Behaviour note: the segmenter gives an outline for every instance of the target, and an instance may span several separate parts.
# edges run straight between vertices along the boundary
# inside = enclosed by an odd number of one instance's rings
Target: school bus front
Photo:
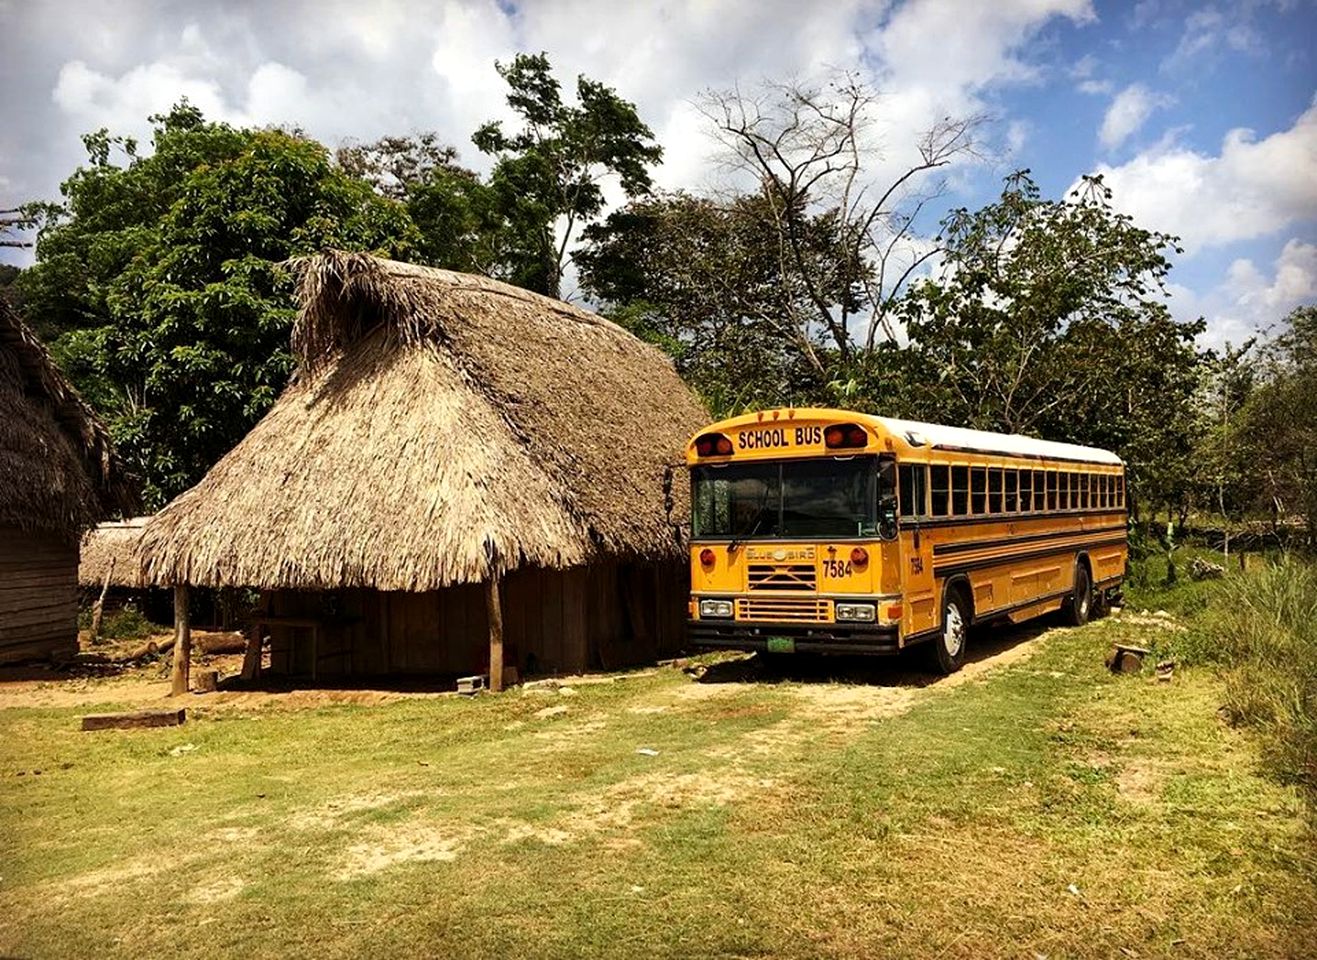
[[[759,412],[714,424],[692,439],[686,454],[692,482],[691,594],[688,627],[689,639],[696,646],[777,652],[896,653],[901,613],[894,460],[875,431],[858,416],[837,411],[785,409]]]

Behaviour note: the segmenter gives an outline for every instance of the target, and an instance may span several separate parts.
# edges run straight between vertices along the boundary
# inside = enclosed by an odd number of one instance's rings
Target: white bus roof
[[[1103,449],[1073,444],[1042,440],[1017,434],[1006,434],[884,417],[872,417],[888,430],[917,446],[926,445],[940,448],[1094,463],[1119,465],[1123,462],[1116,454]]]

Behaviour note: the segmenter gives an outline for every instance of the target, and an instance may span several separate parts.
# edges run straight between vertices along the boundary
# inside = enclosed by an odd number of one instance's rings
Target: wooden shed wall
[[[22,532],[16,528],[0,527],[0,663],[77,653],[77,588],[78,546],[46,535]]]
[[[687,593],[684,564],[646,565],[602,564],[563,571],[520,570],[504,579],[502,594],[506,662],[525,675],[571,673],[598,668],[613,669],[654,660],[660,654],[677,650],[682,643]],[[268,612],[277,617],[325,619],[314,644],[307,627],[270,626],[272,672],[300,675],[315,673],[318,678],[404,674],[461,675],[488,671],[488,628],[483,585],[476,584],[423,593],[348,590],[329,593],[278,591],[267,596]]]

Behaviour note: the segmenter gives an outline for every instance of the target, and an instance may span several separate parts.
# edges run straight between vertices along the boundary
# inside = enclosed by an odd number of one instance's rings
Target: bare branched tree
[[[765,82],[750,92],[737,88],[706,93],[697,104],[724,148],[725,169],[754,178],[772,210],[771,226],[778,248],[780,282],[787,287],[780,299],[808,359],[821,370],[813,345],[815,331],[824,333],[847,362],[859,351],[874,349],[880,331],[888,340],[895,338],[891,315],[895,298],[919,267],[939,251],[935,243],[916,238],[916,221],[925,205],[942,191],[944,183],[931,175],[957,158],[976,152],[975,136],[983,117],[945,118],[932,125],[917,142],[917,159],[887,183],[874,182],[873,163],[881,159],[877,134],[878,95],[854,72],[839,72],[818,86],[795,82]],[[862,316],[862,334],[857,339],[851,328]]]

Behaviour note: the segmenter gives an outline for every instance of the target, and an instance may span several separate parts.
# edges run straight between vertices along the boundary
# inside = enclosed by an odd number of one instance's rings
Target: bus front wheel
[[[942,632],[930,642],[933,665],[938,672],[948,675],[958,671],[964,664],[970,616],[968,605],[959,591],[954,589],[948,591],[944,600]]]
[[[1082,626],[1089,621],[1093,602],[1093,592],[1090,578],[1086,566],[1082,563],[1078,563],[1075,568],[1073,592],[1066,606],[1066,621],[1073,626]]]

